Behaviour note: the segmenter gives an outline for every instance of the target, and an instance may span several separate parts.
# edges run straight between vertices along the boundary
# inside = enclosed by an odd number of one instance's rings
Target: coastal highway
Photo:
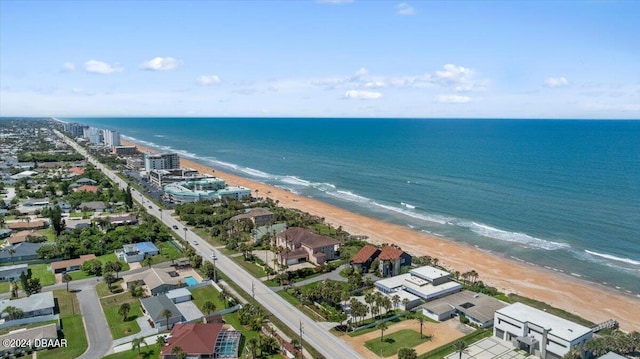
[[[270,289],[260,281],[249,274],[241,267],[226,256],[219,253],[204,240],[170,215],[163,215],[161,209],[152,202],[148,200],[137,191],[132,191],[133,198],[144,206],[145,210],[159,219],[170,228],[177,226],[177,233],[185,238],[205,260],[212,262],[216,258],[215,262],[216,268],[222,271],[235,283],[246,292],[254,295],[255,300],[265,307],[269,312],[276,316],[293,331],[298,334],[302,325],[302,338],[304,343],[309,344],[326,358],[364,358],[355,351],[350,345],[333,335]],[[127,183],[88,154],[82,147],[56,131],[59,136],[101,170],[113,181],[123,188],[127,188]]]

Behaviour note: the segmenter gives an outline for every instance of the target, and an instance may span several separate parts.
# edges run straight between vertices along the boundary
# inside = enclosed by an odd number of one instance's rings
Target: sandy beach
[[[479,273],[478,279],[505,292],[512,292],[542,301],[576,314],[597,323],[610,319],[616,319],[624,330],[640,330],[640,299],[597,284],[540,267],[514,261],[464,245],[416,232],[404,227],[388,223],[361,215],[268,185],[220,171],[214,167],[216,176],[226,180],[229,185],[237,185],[250,188],[256,197],[268,197],[278,201],[281,206],[295,208],[322,217],[335,226],[340,226],[351,234],[368,236],[369,241],[376,243],[394,243],[413,255],[437,257],[445,267],[463,272],[473,269]],[[211,168],[186,159],[181,158],[181,166],[193,168],[202,173],[211,173]],[[141,152],[158,152],[124,140],[122,145],[136,145]]]

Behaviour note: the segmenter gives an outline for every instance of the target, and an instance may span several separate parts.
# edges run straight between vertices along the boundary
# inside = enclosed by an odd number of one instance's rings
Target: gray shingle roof
[[[166,309],[170,310],[172,314],[171,318],[182,317],[181,313],[172,301],[165,295],[156,296],[140,299],[141,303],[151,318],[155,322],[159,322],[167,319],[161,313]]]

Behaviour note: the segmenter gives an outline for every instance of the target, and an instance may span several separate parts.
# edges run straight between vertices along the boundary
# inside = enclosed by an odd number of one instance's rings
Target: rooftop
[[[37,327],[20,330],[16,330],[4,335],[0,336],[0,342],[6,343],[7,342],[11,343],[16,342],[26,341],[40,339],[51,339],[58,338],[57,329],[57,325],[54,323],[49,324]]]
[[[400,258],[404,252],[400,249],[394,246],[386,245],[384,246],[383,246],[379,255],[378,254],[378,259],[381,260],[395,260]]]
[[[551,329],[549,334],[568,341],[572,341],[586,334],[591,332],[591,329],[575,323],[521,303],[515,303],[496,311],[496,312],[521,322],[528,322],[546,329]]]
[[[454,308],[474,318],[483,322],[489,321],[493,318],[496,311],[507,306],[507,305],[489,296],[480,293],[476,293],[465,290],[424,304],[424,307],[433,312],[438,313],[438,309],[444,309],[445,307]]]
[[[176,324],[172,330],[166,345],[162,347],[162,355],[169,355],[174,347],[179,346],[189,355],[212,355],[214,351],[217,337],[223,329],[223,324],[219,323],[190,323],[186,324]]]
[[[367,244],[358,251],[354,256],[351,263],[360,264],[364,263],[368,260],[373,256],[379,251],[379,249],[371,245]]]
[[[191,292],[186,288],[184,287],[182,288],[174,289],[167,292],[166,295],[169,299],[179,298],[180,297],[191,296]]]
[[[66,268],[74,266],[81,266],[85,262],[89,260],[96,259],[96,258],[95,254],[89,254],[85,255],[81,255],[79,258],[61,261],[51,263],[50,267],[53,271],[60,269]]]
[[[159,295],[141,299],[140,301],[143,306],[152,320],[156,322],[162,320],[166,320],[166,317],[162,314],[164,310],[169,310],[172,314],[171,318],[180,317],[183,315],[181,313],[172,301],[165,295]]]
[[[49,308],[53,308],[55,305],[54,301],[53,292],[43,292],[34,294],[28,297],[17,299],[12,300],[6,299],[0,301],[0,314],[6,307],[12,306],[23,310],[25,313]],[[2,313],[3,317],[7,314]]]
[[[431,266],[424,266],[410,270],[410,273],[421,278],[431,281],[438,279],[443,277],[450,276],[450,273]]]

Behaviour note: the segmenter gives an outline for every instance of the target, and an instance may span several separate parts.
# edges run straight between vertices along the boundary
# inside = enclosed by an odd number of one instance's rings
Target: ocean
[[[100,128],[117,130],[130,139],[161,150],[175,151],[186,157],[228,172],[273,185],[353,211],[446,239],[466,244],[513,259],[605,285],[640,297],[640,121],[586,120],[392,119],[228,118],[62,118]]]

